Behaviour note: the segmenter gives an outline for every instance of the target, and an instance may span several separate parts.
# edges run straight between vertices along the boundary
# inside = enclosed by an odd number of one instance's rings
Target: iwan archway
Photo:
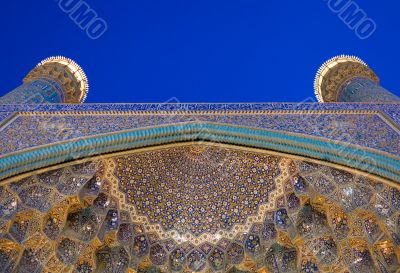
[[[349,56],[338,56],[325,63],[318,72],[315,82],[315,92],[320,103],[232,103],[210,104],[194,103],[116,104],[80,104],[87,96],[88,82],[83,70],[72,60],[61,57],[47,59],[29,73],[21,86],[0,99],[0,263],[0,272],[130,272],[140,273],[161,272],[219,272],[395,272],[399,269],[400,245],[400,131],[399,98],[381,86],[375,73],[360,59]]]
[[[398,227],[389,225],[381,218],[388,217],[396,219],[400,207],[398,186],[391,181],[340,165],[262,149],[200,141],[160,145],[136,149],[78,160],[34,171],[2,182],[1,199],[2,217],[9,229],[6,236],[0,242],[4,263],[11,268],[64,272],[74,268],[78,270],[89,269],[99,272],[183,272],[219,272],[223,270],[231,272],[297,272],[308,269],[331,271],[357,268],[366,273],[375,262],[388,269],[396,267]]]

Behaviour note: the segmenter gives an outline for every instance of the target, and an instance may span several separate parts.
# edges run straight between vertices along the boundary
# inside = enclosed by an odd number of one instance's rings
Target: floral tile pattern
[[[391,183],[348,170],[309,162],[263,151],[204,143],[160,147],[156,149],[134,150],[121,155],[114,155],[104,159],[57,168],[6,183],[0,184],[0,272],[233,272],[395,272],[399,268],[400,242],[400,191]]]

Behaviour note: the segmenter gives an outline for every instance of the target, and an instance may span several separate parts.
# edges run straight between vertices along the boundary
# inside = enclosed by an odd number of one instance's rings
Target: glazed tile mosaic
[[[204,241],[211,240],[213,233],[234,238],[238,230],[242,230],[250,216],[255,216],[258,210],[264,210],[268,201],[275,199],[270,194],[276,192],[279,186],[281,192],[283,187],[276,182],[283,180],[280,169],[278,157],[258,155],[203,145],[195,145],[175,148],[116,158],[107,165],[116,166],[111,177],[119,192],[125,193],[123,199],[127,205],[135,205],[130,207],[130,211],[136,211],[137,216],[144,215],[149,219],[149,225],[154,223],[160,225],[153,227],[168,232],[161,237],[166,239],[176,233],[185,238],[189,238],[196,242],[202,242],[197,237],[204,238]]]
[[[0,125],[0,136],[2,140],[0,147],[0,178],[4,179],[21,173],[75,159],[92,156],[96,153],[120,151],[126,149],[191,140],[203,140],[262,148],[300,155],[360,169],[394,180],[400,180],[399,165],[400,146],[399,127],[400,121],[398,103],[326,104],[304,103],[188,104],[181,103],[147,104],[104,104],[82,105],[67,104],[25,105],[0,105],[0,117],[5,118]],[[244,128],[252,131],[252,143],[247,143],[248,135],[241,139],[236,138]],[[174,137],[164,135],[162,127],[167,127],[175,133]],[[154,139],[155,128],[161,128],[157,134],[158,139]],[[235,138],[228,136],[235,129]],[[192,125],[189,131],[181,132]],[[142,135],[147,135],[148,139],[143,139]],[[210,134],[209,126],[214,127]],[[188,135],[193,129],[197,132]],[[132,137],[139,140],[131,142]],[[60,151],[65,151],[64,155],[60,155]],[[158,142],[152,144],[152,139]]]
[[[400,191],[391,182],[337,166],[309,162],[299,158],[268,151],[212,143],[192,142],[127,151],[86,162],[68,164],[3,182],[0,187],[0,272],[233,272],[396,272],[399,267],[400,243]]]
[[[322,113],[307,113],[303,112],[297,113],[213,113],[203,114],[183,113],[159,114],[143,115],[132,113],[78,113],[53,115],[49,113],[18,115],[9,123],[0,128],[0,138],[4,140],[0,148],[0,154],[5,154],[33,147],[71,139],[75,139],[84,136],[90,136],[131,129],[188,122],[211,122],[221,124],[227,124],[273,130],[301,134],[363,146],[400,156],[400,139],[398,126],[394,128],[386,118],[378,113],[365,111],[361,112],[354,111],[350,114],[334,111]],[[22,129],[25,133],[23,135],[19,134]]]

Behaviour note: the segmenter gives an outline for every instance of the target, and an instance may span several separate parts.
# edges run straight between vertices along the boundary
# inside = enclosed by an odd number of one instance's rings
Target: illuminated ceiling
[[[1,226],[0,261],[3,271],[32,272],[125,272],[342,272],[348,270],[352,272],[394,272],[398,267],[400,236],[400,193],[391,182],[337,166],[308,162],[304,159],[267,151],[219,144],[198,142],[169,145],[130,151],[67,165],[58,166],[10,180],[0,188],[0,222]]]

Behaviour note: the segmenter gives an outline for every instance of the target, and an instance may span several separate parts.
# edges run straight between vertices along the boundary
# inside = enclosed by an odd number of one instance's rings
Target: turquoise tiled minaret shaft
[[[62,103],[64,99],[63,96],[63,91],[60,85],[56,82],[52,81],[48,79],[40,79],[30,82],[26,83],[22,85],[0,98],[0,104],[30,104],[53,103]]]
[[[54,103],[80,103],[85,100],[88,90],[88,82],[85,74],[79,65],[67,58],[58,56],[46,59],[37,65],[25,78],[22,85],[0,98],[0,104],[31,104]]]
[[[363,78],[355,78],[346,83],[339,91],[338,98],[338,102],[381,102],[400,101],[400,98],[395,95],[384,88],[375,82],[367,78]]]
[[[320,102],[399,102],[400,98],[388,91],[380,85],[380,81],[376,74],[369,68],[365,62],[358,58],[353,56],[342,55],[333,58],[324,63],[318,71],[314,84],[315,93]]]

